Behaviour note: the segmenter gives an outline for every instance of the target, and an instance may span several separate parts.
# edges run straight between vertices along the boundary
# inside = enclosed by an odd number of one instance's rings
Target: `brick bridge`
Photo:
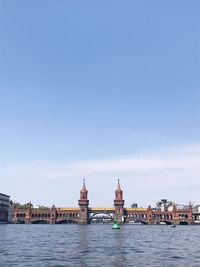
[[[79,207],[75,208],[56,208],[54,205],[50,208],[33,208],[31,202],[25,207],[19,207],[13,204],[13,223],[30,223],[34,224],[39,223],[49,223],[54,224],[69,223],[88,224],[94,222],[108,222],[112,221],[115,216],[119,224],[120,223],[128,223],[131,221],[140,222],[144,224],[158,224],[162,222],[169,224],[192,224],[192,207],[191,203],[186,209],[177,209],[176,204],[173,204],[170,210],[164,211],[159,210],[151,208],[150,206],[146,208],[124,208],[123,192],[120,186],[119,180],[115,192],[114,206],[110,208],[106,207],[99,208],[95,208],[89,207],[88,192],[85,185],[85,181],[83,182],[83,186],[80,192],[80,198],[78,202]]]

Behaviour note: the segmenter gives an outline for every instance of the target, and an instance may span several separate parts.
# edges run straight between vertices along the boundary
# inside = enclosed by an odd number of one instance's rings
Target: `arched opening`
[[[113,220],[113,214],[108,213],[104,212],[97,212],[99,213],[95,213],[90,216],[89,223],[100,223],[102,224],[107,223],[111,223]]]
[[[17,218],[17,223],[20,224],[25,224],[25,221],[23,219],[19,218],[18,220]]]
[[[184,221],[182,221],[178,224],[181,225],[188,225],[188,222]]]
[[[55,223],[58,224],[77,224],[78,222],[79,221],[68,219],[65,219],[61,220]]]
[[[49,222],[45,220],[36,220],[31,223],[33,224],[48,224]]]
[[[163,223],[167,225],[171,225],[172,223],[169,221],[164,220],[160,222],[162,224]]]

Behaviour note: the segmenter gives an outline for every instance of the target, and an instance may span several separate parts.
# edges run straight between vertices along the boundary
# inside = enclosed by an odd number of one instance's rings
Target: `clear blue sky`
[[[52,165],[60,162],[69,164],[77,162],[108,159],[133,155],[162,147],[186,146],[200,143],[200,1],[166,1],[146,0],[130,1],[70,1],[54,0],[28,1],[0,0],[0,147],[0,164],[3,170],[1,174],[1,191],[10,194],[17,201],[26,201],[31,190],[20,178],[14,179],[15,174],[6,174],[4,169],[14,165],[20,166],[40,161]],[[51,203],[53,190],[59,191],[55,183],[51,182],[46,196],[40,196],[41,202]],[[86,172],[73,179],[78,192],[83,177],[88,176]],[[154,194],[145,196],[146,201],[161,197]],[[106,186],[107,180],[94,175],[97,186],[100,179]],[[67,178],[59,182],[61,187],[69,186]],[[40,182],[44,190],[46,181],[41,175]],[[118,177],[127,175],[116,171],[114,181]],[[36,202],[39,197],[32,192],[31,198]],[[31,186],[35,185],[33,176],[29,181]],[[63,195],[59,200],[61,206],[65,200]],[[106,199],[105,204],[109,205],[110,196]],[[25,171],[16,175],[26,176]],[[73,196],[67,200],[74,203]],[[195,187],[200,188],[196,179]],[[133,176],[132,184],[136,187]],[[97,204],[101,202],[100,195]],[[189,185],[185,181],[185,188]],[[169,196],[175,198],[177,194]],[[96,191],[94,182],[93,190]]]

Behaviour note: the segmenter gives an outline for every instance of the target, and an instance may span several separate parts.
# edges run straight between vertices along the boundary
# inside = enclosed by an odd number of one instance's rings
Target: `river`
[[[127,266],[170,267],[174,266],[179,267],[200,267],[200,226],[178,226],[174,228],[166,225],[122,225],[119,230],[112,230],[112,225],[108,224],[76,225],[11,225],[0,225],[0,267],[14,266],[23,267],[27,266],[34,267],[52,266],[57,267],[92,266],[116,267]]]

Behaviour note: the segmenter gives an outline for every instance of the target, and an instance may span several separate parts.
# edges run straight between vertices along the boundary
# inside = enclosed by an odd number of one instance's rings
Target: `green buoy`
[[[117,223],[117,221],[115,217],[114,218],[114,222],[112,228],[113,229],[120,229],[120,227]]]

